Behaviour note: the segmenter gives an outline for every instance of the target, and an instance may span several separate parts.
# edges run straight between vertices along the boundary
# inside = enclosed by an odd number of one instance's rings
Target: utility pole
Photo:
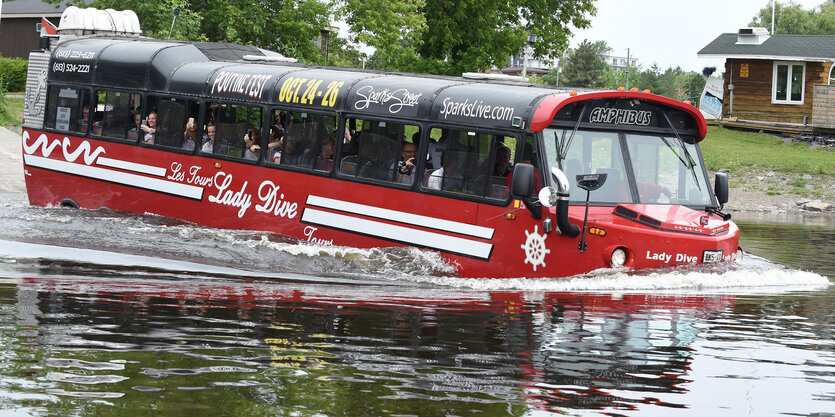
[[[631,49],[627,48],[627,53],[626,68],[625,72],[626,76],[626,85],[625,87],[628,92],[629,90],[629,78],[630,58],[630,50]]]

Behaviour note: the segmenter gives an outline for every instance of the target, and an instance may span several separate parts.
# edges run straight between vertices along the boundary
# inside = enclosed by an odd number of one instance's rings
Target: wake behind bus
[[[411,246],[440,253],[462,278],[566,277],[606,268],[650,268],[732,261],[738,257],[739,228],[721,211],[728,198],[727,178],[720,172],[711,185],[699,146],[707,131],[704,117],[691,105],[639,91],[569,91],[478,74],[447,77],[301,65],[274,52],[243,45],[152,39],[140,36],[138,20],[132,11],[67,8],[48,47],[30,54],[22,138],[25,177],[30,204],[149,213],[181,219],[211,227],[265,231],[317,244],[365,248]]]

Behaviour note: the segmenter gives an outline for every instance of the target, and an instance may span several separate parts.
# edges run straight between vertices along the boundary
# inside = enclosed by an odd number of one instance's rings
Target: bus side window
[[[515,137],[497,135],[493,153],[492,163],[490,166],[490,183],[487,197],[503,200],[509,196],[510,180],[512,176],[514,158],[516,154],[517,141]]]
[[[48,93],[47,105],[45,123],[45,127],[56,130],[77,132],[81,136],[86,135],[89,123],[90,101],[90,95],[88,90],[69,87],[51,86]],[[84,111],[85,107],[87,111],[87,117],[85,120]]]
[[[205,153],[242,158],[244,147],[244,137],[247,133],[249,122],[247,111],[247,106],[213,102],[208,104],[207,113],[204,118],[205,124],[203,142],[200,150]]]
[[[512,169],[511,161],[516,149],[516,139],[513,137],[463,130],[444,129],[438,142],[430,144],[428,157],[434,169],[427,172],[423,182],[424,188],[500,199],[504,199],[509,195],[507,182]],[[434,134],[440,129],[433,129]]]
[[[133,118],[131,112],[132,101],[130,93],[98,90],[96,93],[97,98],[96,107],[92,131],[92,135],[121,139],[125,139],[127,130]]]
[[[145,116],[149,126],[154,129],[153,141],[147,143],[152,143],[157,146],[180,148],[182,147],[185,139],[186,125],[194,110],[196,102],[192,100],[177,99],[168,97],[161,97],[149,96],[148,101],[148,114]],[[150,126],[154,123],[150,113],[156,113],[156,119],[155,126]]]
[[[351,152],[343,158],[340,164],[340,172],[345,175],[407,185],[412,185],[417,172],[415,168],[418,144],[413,143],[415,133],[419,132],[419,126],[398,123],[390,121],[380,121],[355,119],[354,125],[356,130],[352,135],[350,144]]]
[[[273,129],[279,132],[273,136],[270,143],[274,143],[271,161],[281,165],[326,172],[330,172],[333,166],[335,143],[335,134],[337,130],[337,120],[336,116],[294,111],[286,111],[276,110],[273,114]]]

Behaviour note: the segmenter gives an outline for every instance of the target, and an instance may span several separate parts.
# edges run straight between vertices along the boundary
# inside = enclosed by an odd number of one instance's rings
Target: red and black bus
[[[706,135],[705,119],[694,106],[648,93],[629,91],[576,92],[472,75],[457,78],[299,65],[272,52],[241,45],[148,39],[132,34],[73,31],[45,51],[31,54],[22,142],[29,203],[159,214],[213,227],[269,231],[322,245],[364,247],[413,246],[441,252],[463,277],[560,277],[611,267],[643,268],[734,260],[737,254],[739,230],[720,209],[727,199],[727,179],[719,173],[712,188],[698,144]]]

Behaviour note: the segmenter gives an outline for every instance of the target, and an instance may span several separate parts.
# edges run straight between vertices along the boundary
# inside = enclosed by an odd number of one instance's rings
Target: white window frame
[[[832,63],[831,67],[830,68],[828,83],[830,85],[835,85],[835,63]]]
[[[772,104],[804,105],[805,100],[805,84],[806,62],[790,61],[774,61],[773,68],[772,91]],[[801,97],[799,101],[795,101],[791,100],[791,88],[790,84],[786,86],[787,89],[786,100],[777,100],[777,81],[778,67],[783,65],[787,66],[787,81],[789,84],[792,77],[793,66],[798,65],[802,65],[801,90]]]

